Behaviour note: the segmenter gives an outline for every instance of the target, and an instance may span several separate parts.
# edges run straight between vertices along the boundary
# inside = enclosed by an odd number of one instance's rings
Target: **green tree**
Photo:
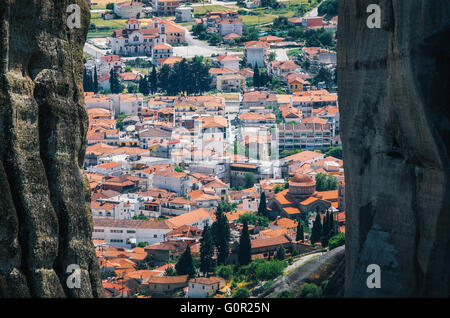
[[[144,95],[146,96],[150,94],[149,80],[148,76],[142,76],[139,82],[139,92]]]
[[[235,298],[248,298],[250,297],[250,293],[248,289],[245,287],[241,287],[235,290],[237,291],[234,292],[232,297]]]
[[[98,76],[97,72],[97,68],[95,67],[94,73],[93,90],[94,93],[97,94],[99,90]]]
[[[335,146],[337,147],[331,146],[326,153],[329,157],[330,156],[334,157],[338,159],[342,159],[342,146]]]
[[[215,263],[213,258],[214,254],[214,244],[210,226],[206,224],[202,232],[202,236],[200,240],[200,271],[207,275],[214,270]]]
[[[292,291],[285,290],[281,292],[277,295],[277,298],[294,298],[295,295],[294,294]]]
[[[90,72],[88,72],[86,68],[84,68],[83,75],[83,88],[85,92],[93,92],[93,84],[92,77]]]
[[[143,248],[149,245],[148,242],[144,241],[146,242],[139,242],[137,246],[141,248]]]
[[[345,244],[345,235],[344,233],[340,233],[330,238],[329,243],[329,249],[331,250],[337,247]]]
[[[244,221],[243,225],[243,229],[240,238],[239,245],[239,249],[238,253],[239,263],[241,266],[249,264],[251,261],[251,242],[249,234],[247,221]]]
[[[178,276],[179,275],[189,275],[189,277],[194,277],[195,275],[195,270],[192,257],[191,252],[189,245],[188,244],[185,251],[181,256],[177,263],[176,262],[175,268]]]
[[[258,208],[258,212],[256,213],[260,216],[263,216],[268,217],[267,205],[265,192],[263,191],[261,191],[260,198],[260,202]]]
[[[175,276],[177,275],[177,271],[176,270],[173,266],[168,266],[170,267],[167,267],[164,273],[164,276]]]
[[[109,10],[114,10],[114,3],[109,3],[106,5],[106,9]]]
[[[286,255],[286,253],[285,249],[283,245],[280,245],[277,249],[275,257],[276,257],[276,259],[281,261],[285,259]]]
[[[298,222],[296,234],[296,241],[304,241],[304,232],[302,222],[300,218],[298,221]]]
[[[257,64],[255,64],[254,69],[253,79],[253,83],[254,87],[259,87],[261,86],[260,75],[259,68]]]
[[[315,221],[313,222],[313,226],[311,236],[311,243],[313,243],[313,244],[320,241],[321,236],[322,232],[322,225],[320,215],[320,213],[318,213],[317,212]]]
[[[158,79],[156,71],[156,68],[153,66],[151,74],[149,80],[149,90],[151,94],[155,94],[158,88]]]
[[[258,264],[256,268],[255,274],[258,281],[265,281],[274,279],[282,274],[287,264],[286,262],[275,259],[274,259],[270,261],[265,261]]]
[[[304,298],[320,298],[321,294],[321,290],[320,289],[316,284],[312,283],[303,285],[301,291],[301,297]]]
[[[230,231],[228,220],[219,205],[216,212],[216,220],[212,226],[213,239],[217,249],[217,263],[220,265],[226,264],[229,255],[229,251]]]
[[[110,77],[109,82],[110,80],[110,89],[112,94],[118,94],[122,93],[123,89],[123,86],[121,85],[118,72],[114,69],[111,69],[110,73]]]
[[[245,188],[249,188],[253,187],[256,182],[256,178],[254,174],[251,172],[247,172],[244,176],[244,184]]]
[[[270,220],[266,217],[251,213],[245,213],[240,215],[239,216],[237,222],[242,224],[245,222],[249,223],[247,224],[257,225],[261,228],[263,229],[269,226]]]
[[[221,266],[217,266],[215,270],[215,275],[223,278],[226,280],[230,280],[233,274],[233,269],[232,265],[219,265]]]

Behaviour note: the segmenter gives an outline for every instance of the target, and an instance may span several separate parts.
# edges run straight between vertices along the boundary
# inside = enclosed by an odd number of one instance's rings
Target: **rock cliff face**
[[[0,297],[102,297],[103,293],[98,265],[91,239],[92,224],[89,203],[89,188],[82,170],[85,147],[85,138],[88,121],[83,99],[82,80],[82,51],[89,23],[89,13],[85,0],[1,0],[0,5],[0,230]],[[68,17],[67,6],[75,3],[81,7],[81,28],[68,29],[66,22]],[[66,283],[68,276],[66,269],[71,263],[81,267],[81,288],[69,289]]]
[[[450,192],[450,168],[449,161],[450,139],[449,106],[450,72],[450,0],[340,0],[338,39],[338,68],[341,117],[341,127],[346,177],[347,234],[346,251],[346,297],[450,296]],[[380,4],[382,24],[380,29],[369,29],[366,25],[368,4]],[[381,289],[369,289],[365,282],[369,275],[366,271],[368,264],[378,264],[381,268]]]

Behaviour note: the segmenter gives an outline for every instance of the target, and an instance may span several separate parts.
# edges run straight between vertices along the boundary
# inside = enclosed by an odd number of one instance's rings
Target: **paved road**
[[[91,44],[86,42],[84,48],[84,52],[85,52],[97,58],[99,58],[106,55],[107,50],[100,49]]]
[[[186,36],[185,38],[188,46],[181,46],[173,48],[174,56],[186,57],[187,58],[194,57],[195,55],[208,57],[213,54],[217,54],[222,55],[228,52],[228,54],[241,54],[240,52],[236,52],[228,51],[226,49],[208,45],[208,43],[194,38],[191,33],[185,28],[186,32]]]

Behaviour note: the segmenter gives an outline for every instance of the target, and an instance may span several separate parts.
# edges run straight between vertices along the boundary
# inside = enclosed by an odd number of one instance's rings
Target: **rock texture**
[[[338,74],[342,137],[346,178],[346,200],[347,214],[346,237],[346,297],[410,297],[423,296],[450,297],[450,192],[450,168],[449,161],[450,139],[449,106],[450,72],[450,0],[340,0],[338,39]],[[381,29],[366,28],[367,6],[377,2],[381,8]],[[378,264],[381,268],[381,289],[369,289],[366,284],[368,264]]]
[[[0,5],[0,233],[0,297],[100,297],[104,295],[94,250],[91,240],[92,223],[89,205],[89,188],[82,170],[88,120],[83,100],[82,77],[82,51],[89,23],[89,12],[85,0],[1,0]],[[81,289],[69,289],[66,283],[68,276],[66,269],[71,263],[81,266]],[[74,3],[81,7],[81,28],[69,29],[66,23],[68,16],[67,7]]]

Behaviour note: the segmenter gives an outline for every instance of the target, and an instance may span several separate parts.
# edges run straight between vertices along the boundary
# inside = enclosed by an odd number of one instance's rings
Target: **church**
[[[126,23],[126,28],[122,30],[115,30],[109,39],[109,43],[113,54],[121,56],[141,56],[145,55],[152,56],[152,47],[158,44],[167,42],[166,27],[165,23],[160,23],[160,20],[156,18],[151,20],[148,28],[142,28],[139,19],[131,18]]]
[[[274,198],[270,200],[268,206],[270,211],[268,212],[274,217],[286,217],[292,219],[305,218],[314,213],[324,213],[329,210],[332,211],[337,211],[339,199],[339,195],[338,190],[324,191],[316,191],[316,182],[312,177],[305,174],[295,174],[289,181],[289,188],[275,194]]]

